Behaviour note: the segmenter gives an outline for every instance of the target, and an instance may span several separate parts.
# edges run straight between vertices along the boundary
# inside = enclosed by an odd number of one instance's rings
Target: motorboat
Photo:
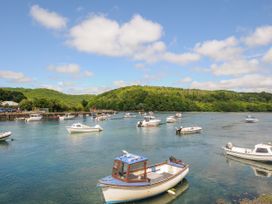
[[[135,118],[137,116],[130,113],[125,113],[124,118]]]
[[[30,114],[30,117],[29,118],[25,118],[26,123],[27,122],[36,121],[40,121],[42,119],[42,115],[38,114]]]
[[[249,160],[236,157],[230,155],[226,155],[227,162],[230,164],[232,164],[229,162],[235,162],[250,166],[253,171],[255,176],[262,177],[271,177],[272,175],[272,164],[268,163],[266,163],[258,161]]]
[[[182,113],[176,113],[175,117],[177,118],[181,118],[182,117]]]
[[[67,113],[63,116],[59,116],[59,120],[70,120],[75,118],[75,115],[74,115]]]
[[[158,126],[161,122],[161,120],[159,119],[157,119],[153,116],[145,116],[143,120],[142,121],[138,121],[137,123],[137,127],[147,127],[152,126],[150,127],[154,126]]]
[[[177,121],[175,116],[170,116],[166,118],[166,122],[169,123],[175,123]]]
[[[102,192],[104,199],[106,203],[120,203],[139,200],[154,196],[162,193],[167,191],[175,186],[182,181],[189,171],[189,165],[185,164],[180,160],[177,159],[172,156],[167,161],[157,164],[151,166],[147,166],[148,159],[146,157],[133,154],[123,151],[123,155],[115,158],[112,170],[112,175],[103,178],[98,181],[98,186],[101,187]]]
[[[259,121],[256,117],[249,115],[245,118],[245,122],[248,123],[255,123]]]
[[[200,133],[202,131],[202,127],[195,126],[191,127],[183,127],[181,126],[180,128],[176,128],[176,134],[189,134]]]
[[[4,141],[9,138],[12,134],[12,132],[10,131],[6,131],[8,132],[0,132],[0,142],[3,141]]]
[[[97,121],[103,121],[108,119],[112,116],[108,114],[101,114],[103,115],[96,116],[95,119]]]
[[[241,147],[237,147],[233,145],[233,144],[229,142],[223,149],[225,152],[225,154],[237,157],[244,159],[252,160],[257,161],[268,162],[272,162],[272,144],[259,144],[255,145],[254,149],[250,149]]]
[[[80,123],[76,123],[72,124],[72,126],[68,126],[67,129],[68,132],[72,134],[73,133],[82,133],[95,132],[99,132],[103,130],[103,129],[100,125],[96,125],[93,127],[88,126]]]
[[[16,116],[15,121],[25,121],[27,119],[24,117],[17,117]]]

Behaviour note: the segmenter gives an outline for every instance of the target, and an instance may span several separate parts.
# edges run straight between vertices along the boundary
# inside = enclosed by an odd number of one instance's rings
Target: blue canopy
[[[130,165],[135,163],[142,162],[148,160],[146,157],[135,155],[133,154],[127,153],[123,155],[115,158],[115,160],[119,160]]]

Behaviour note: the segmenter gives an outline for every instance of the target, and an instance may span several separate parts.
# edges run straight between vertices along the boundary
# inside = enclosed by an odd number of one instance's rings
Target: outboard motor
[[[137,124],[138,127],[142,127],[142,121],[139,121]]]
[[[226,148],[231,149],[232,149],[233,145],[231,142],[228,142],[226,146]]]

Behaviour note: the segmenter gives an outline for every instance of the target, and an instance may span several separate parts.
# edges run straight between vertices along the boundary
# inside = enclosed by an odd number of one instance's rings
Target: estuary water
[[[174,196],[167,193],[136,203],[214,203],[220,198],[233,203],[238,202],[240,197],[253,197],[260,194],[272,192],[272,165],[263,167],[262,164],[257,164],[231,158],[226,158],[223,154],[221,147],[230,141],[235,145],[251,147],[258,143],[272,141],[272,113],[259,113],[251,114],[258,118],[260,122],[251,124],[243,122],[248,113],[184,113],[183,118],[172,124],[163,124],[158,127],[150,128],[137,128],[136,124],[141,117],[126,119],[117,119],[122,117],[124,113],[119,113],[115,119],[99,122],[104,129],[101,133],[79,134],[69,135],[65,127],[75,122],[79,122],[89,125],[96,125],[95,121],[91,118],[78,117],[74,120],[66,121],[46,121],[26,123],[21,121],[0,122],[0,131],[11,130],[13,141],[9,140],[0,144],[0,203],[32,204],[79,203],[103,203],[101,192],[96,185],[98,179],[111,174],[113,159],[121,154],[122,150],[148,157],[151,164],[167,160],[172,154],[190,165],[190,171],[185,181],[176,188],[178,193]],[[175,127],[181,126],[197,125],[203,127],[203,133],[181,136],[175,135]],[[164,122],[166,117],[175,113],[156,113],[154,114]]]

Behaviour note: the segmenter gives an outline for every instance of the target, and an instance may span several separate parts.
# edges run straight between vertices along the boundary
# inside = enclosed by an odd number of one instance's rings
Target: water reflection
[[[6,150],[9,146],[10,145],[8,141],[0,141],[0,149],[6,148]]]
[[[272,164],[270,163],[266,163],[255,161],[247,160],[239,158],[234,157],[229,155],[227,155],[226,158],[227,163],[231,166],[232,162],[240,163],[245,165],[250,166],[253,171],[255,176],[262,177],[271,177],[272,175]]]
[[[168,204],[172,202],[180,196],[189,188],[189,184],[187,180],[188,179],[185,179],[176,186],[172,189],[171,190],[173,193],[164,192],[163,194],[147,199],[146,199],[142,201],[135,202],[133,203],[142,204],[146,203],[151,204]]]

